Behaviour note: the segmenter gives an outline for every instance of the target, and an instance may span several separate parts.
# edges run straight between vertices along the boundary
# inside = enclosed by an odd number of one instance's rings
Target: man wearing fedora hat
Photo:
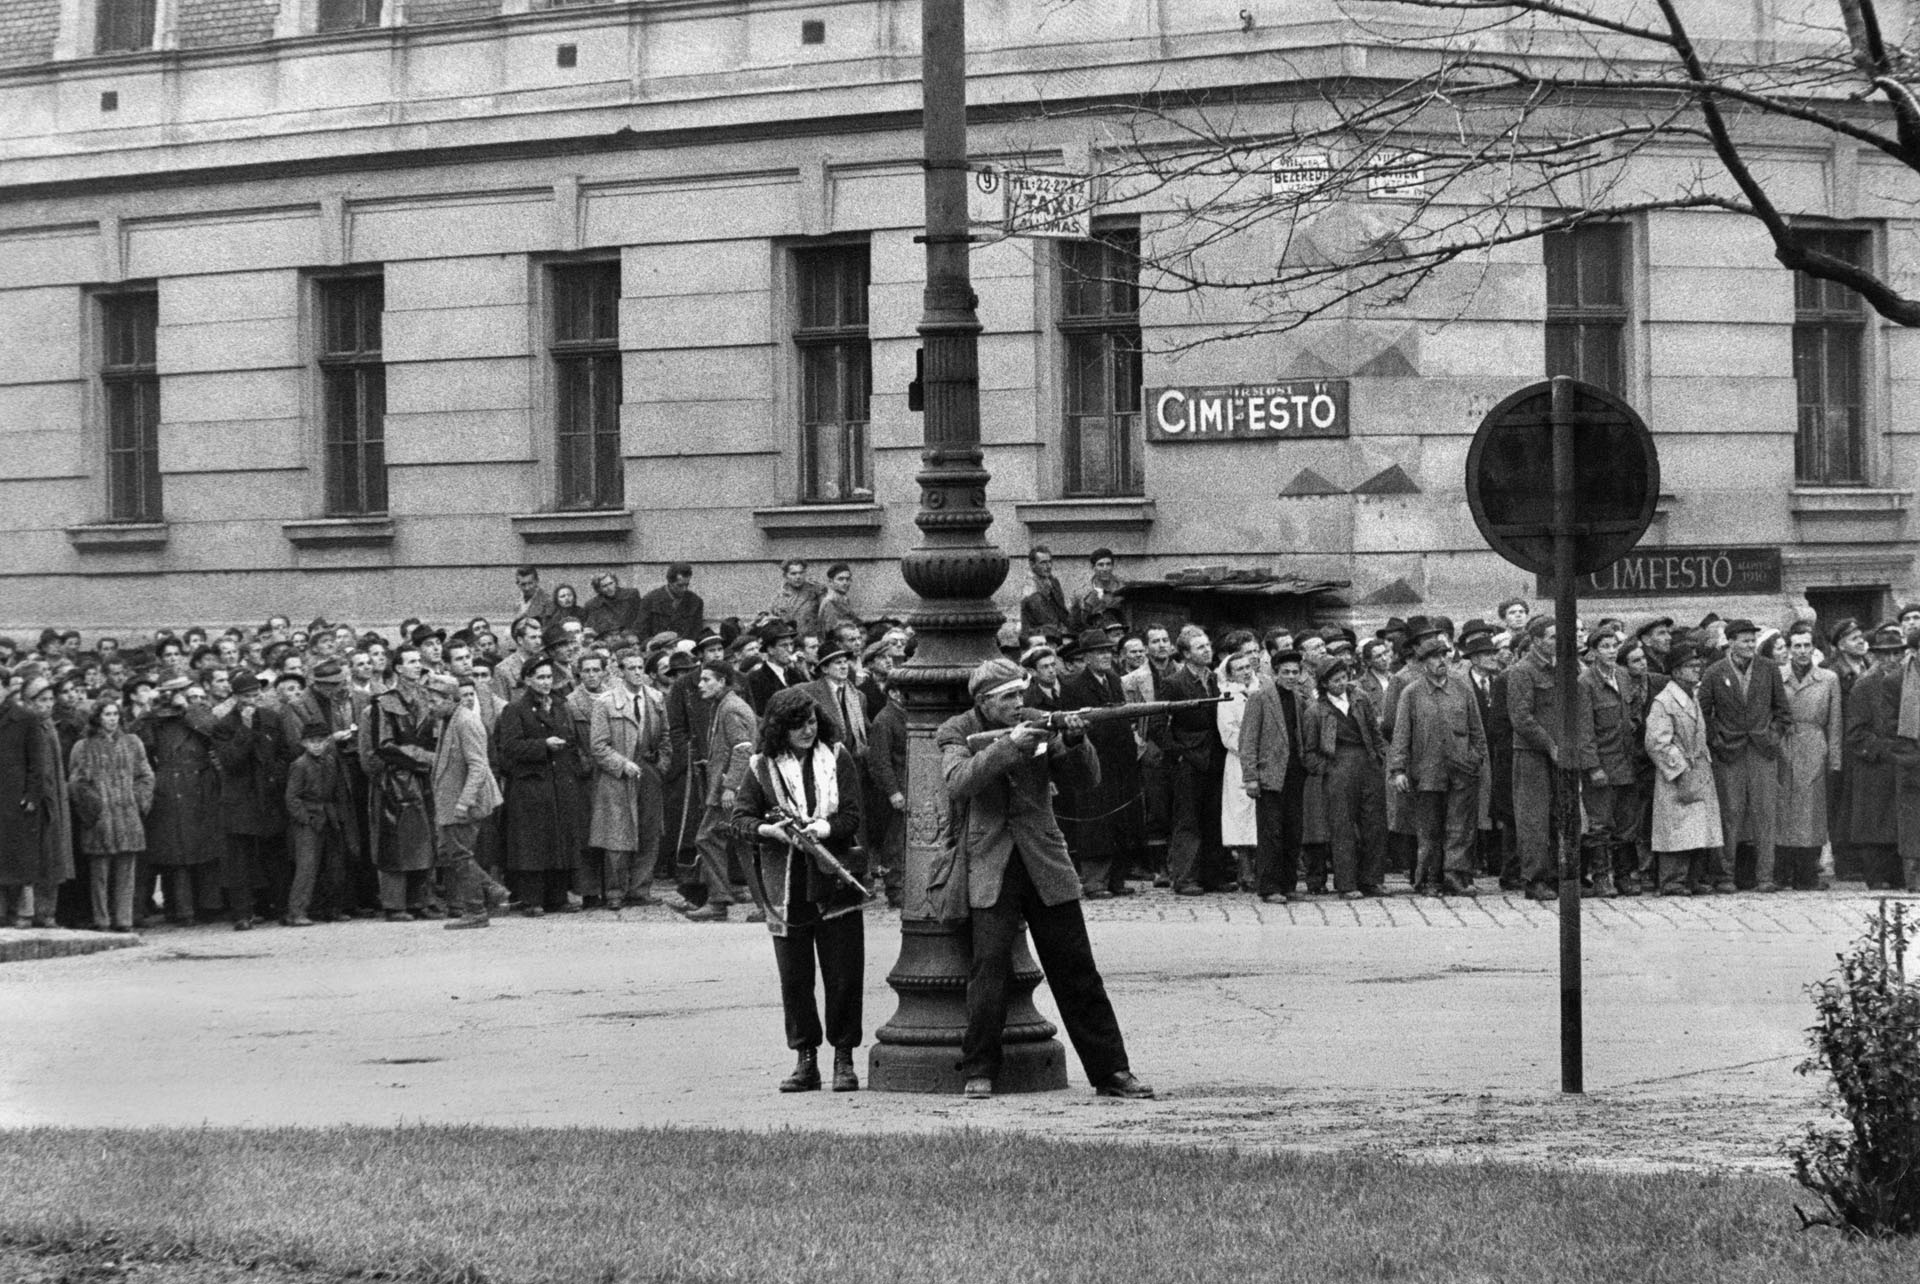
[[[1850,777],[1850,831],[1869,890],[1920,887],[1920,747],[1914,744],[1920,730],[1915,724],[1920,694],[1908,669],[1905,633],[1897,623],[1885,623],[1874,628],[1870,643],[1876,666],[1857,681],[1845,708],[1844,772]]]
[[[798,630],[791,620],[775,619],[762,626],[758,634],[762,650],[762,661],[747,677],[747,696],[757,718],[763,715],[767,704],[775,693],[788,687],[800,685],[805,679],[795,663],[795,649]]]
[[[1726,624],[1727,654],[1707,667],[1696,694],[1713,755],[1723,834],[1723,865],[1714,871],[1715,891],[1734,890],[1736,849],[1742,841],[1751,843],[1756,853],[1755,878],[1760,891],[1779,891],[1775,867],[1780,746],[1793,721],[1779,666],[1757,660],[1758,626],[1748,619],[1735,619]]]
[[[1068,842],[1081,874],[1083,895],[1092,900],[1130,894],[1125,875],[1145,861],[1145,820],[1141,792],[1137,742],[1132,725],[1124,720],[1091,724],[1087,733],[1099,764],[1098,779],[1081,787],[1075,795],[1076,814],[1063,827],[1073,831]],[[1083,669],[1062,684],[1064,706],[1071,709],[1115,707],[1128,701],[1114,666],[1115,646],[1104,629],[1094,626],[1082,630],[1075,648],[1084,661]]]
[[[1437,630],[1415,645],[1413,666],[1419,675],[1402,689],[1395,712],[1387,768],[1393,790],[1412,800],[1413,822],[1418,845],[1414,889],[1440,895],[1474,895],[1471,846],[1475,831],[1480,777],[1486,758],[1486,741],[1475,698],[1465,679],[1450,671],[1450,645]]]
[[[262,688],[259,679],[245,668],[233,677],[233,707],[215,726],[212,737],[221,780],[220,811],[226,837],[221,873],[235,931],[253,928],[257,908],[269,916],[284,903],[289,880],[283,839],[286,829],[285,790],[288,773],[297,751],[288,742],[281,719],[260,707]]]

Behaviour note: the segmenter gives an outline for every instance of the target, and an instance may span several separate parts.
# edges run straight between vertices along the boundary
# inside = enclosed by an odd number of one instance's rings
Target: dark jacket
[[[777,768],[754,753],[735,797],[731,821],[737,839],[757,844],[763,888],[782,918],[790,912],[788,891],[792,886],[789,863],[794,851],[784,843],[765,839],[757,833],[758,826],[777,809],[776,793],[765,782]],[[862,783],[858,767],[844,745],[833,746],[837,807],[826,819],[830,830],[822,844],[856,879],[864,876],[867,867],[865,850],[855,845],[863,817]],[[811,861],[805,867],[801,893],[822,912],[861,903],[861,894],[836,874]],[[770,929],[780,936],[778,926],[770,921]]]
[[[1897,845],[1903,858],[1920,857],[1920,747],[1898,736],[1898,717],[1904,682],[1904,664],[1879,665],[1857,681],[1845,708],[1845,774],[1851,777],[1849,794],[1851,838],[1856,844]]]
[[[954,843],[930,873],[928,893],[935,901],[933,917],[964,917],[969,908],[989,908],[999,900],[1006,865],[1017,854],[1044,905],[1058,905],[1078,898],[1082,889],[1052,807],[1051,795],[1056,774],[1069,786],[1097,782],[1099,766],[1092,744],[1082,737],[1051,736],[1044,754],[1016,747],[1009,736],[1000,736],[976,753],[967,745],[968,736],[989,729],[976,709],[943,722],[936,733]],[[965,898],[954,894],[964,886]]]
[[[1705,722],[1709,744],[1716,764],[1740,761],[1749,749],[1770,760],[1778,757],[1778,747],[1792,720],[1778,665],[1756,656],[1750,667],[1747,692],[1742,693],[1739,678],[1730,657],[1718,660],[1704,671],[1696,696]]]
[[[215,725],[212,738],[221,781],[221,815],[225,833],[268,837],[283,833],[286,827],[285,788],[293,758],[278,711],[264,707],[256,708],[250,727],[236,706]]]
[[[530,690],[503,710],[495,729],[496,752],[503,766],[505,809],[505,868],[518,872],[573,869],[584,841],[584,785],[591,768],[564,701],[551,696],[543,707]],[[550,736],[565,742],[557,748],[545,743]]]
[[[1171,713],[1150,732],[1169,762],[1184,762],[1195,770],[1204,773],[1218,768],[1224,761],[1224,749],[1219,736],[1217,710],[1210,705]],[[1207,698],[1219,695],[1217,679],[1211,670],[1204,670],[1197,677],[1188,665],[1181,663],[1161,685],[1161,699],[1168,702]]]
[[[222,848],[219,809],[219,773],[214,758],[211,732],[216,721],[207,709],[193,708],[181,711],[170,708],[139,720],[132,729],[146,747],[155,771],[155,796],[146,817],[148,863],[159,867],[176,867],[206,864],[218,860]]]
[[[1579,711],[1583,742],[1592,745],[1598,767],[1605,772],[1609,786],[1631,786],[1639,778],[1638,758],[1643,755],[1645,701],[1639,680],[1622,666],[1614,666],[1618,690],[1602,679],[1597,665],[1584,670],[1579,679],[1582,695]]]
[[[633,587],[619,586],[610,600],[595,590],[585,602],[581,617],[584,625],[603,638],[617,632],[636,633],[643,642],[650,634],[641,631],[640,626],[644,617],[643,600],[639,591]]]
[[[1307,773],[1309,764],[1306,752],[1309,733],[1307,705],[1298,692],[1263,676],[1249,697],[1241,722],[1238,746],[1243,781],[1257,783],[1263,791],[1278,792],[1284,790],[1289,772]],[[1293,705],[1296,734],[1300,743],[1300,752],[1296,757],[1293,738],[1288,735],[1285,704]],[[1354,705],[1363,721],[1372,722],[1370,707],[1363,702]],[[1202,710],[1210,716],[1218,718],[1215,710]]]
[[[664,584],[651,590],[641,598],[637,634],[642,642],[661,632],[671,631],[683,639],[698,640],[705,630],[704,602],[698,594],[690,590],[682,593],[677,599]]]
[[[333,831],[340,835],[348,852],[358,854],[358,828],[353,822],[353,804],[347,768],[337,746],[329,746],[317,757],[303,751],[289,769],[285,797],[285,803],[290,826],[317,832]]]
[[[1599,765],[1592,743],[1583,737],[1573,755],[1567,755],[1561,746],[1562,728],[1557,669],[1539,663],[1533,655],[1516,662],[1503,676],[1515,753],[1529,753],[1550,759],[1555,765],[1589,770]],[[1581,709],[1577,709],[1576,725],[1591,725],[1591,717]],[[1575,677],[1576,698],[1581,706],[1585,705],[1586,693]]]
[[[753,669],[746,679],[748,701],[757,717],[763,717],[767,706],[773,696],[783,689],[802,684],[805,680],[797,664],[788,666],[783,677],[771,663],[762,663]]]

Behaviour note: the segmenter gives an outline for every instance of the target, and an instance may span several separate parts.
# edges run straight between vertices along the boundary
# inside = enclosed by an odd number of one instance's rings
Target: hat
[[[1896,621],[1901,620],[1910,613],[1920,613],[1920,604],[1910,603],[1900,608],[1895,617]]]
[[[1019,659],[1020,666],[1030,669],[1034,667],[1042,660],[1060,654],[1053,646],[1040,645],[1031,648],[1024,652]]]
[[[443,696],[453,697],[459,695],[459,682],[452,675],[443,673],[431,673],[422,680],[422,686],[430,693]]]
[[[1490,635],[1498,630],[1494,624],[1481,619],[1475,618],[1469,620],[1460,627],[1457,637],[1462,641],[1475,634],[1485,634]]]
[[[1426,636],[1414,649],[1413,658],[1419,662],[1437,655],[1446,655],[1450,649],[1450,644],[1435,630]]]
[[[1351,673],[1353,666],[1351,659],[1326,653],[1313,656],[1312,664],[1313,674],[1317,685],[1323,689],[1332,677],[1341,672]]]
[[[763,645],[769,646],[781,640],[797,637],[798,631],[794,623],[783,618],[777,618],[760,626],[757,633]]]
[[[817,664],[822,668],[829,664],[839,660],[853,661],[856,657],[850,649],[843,647],[835,647],[820,655]]]
[[[718,633],[712,633],[699,638],[695,650],[704,649],[710,646],[716,646],[724,649],[727,644],[725,637]]]
[[[1897,653],[1907,649],[1904,632],[1897,623],[1882,623],[1874,628],[1870,640],[1870,651],[1882,653]]]
[[[1483,654],[1495,652],[1499,649],[1494,640],[1491,632],[1477,630],[1464,635],[1458,649],[1463,658],[1471,659]]]
[[[892,646],[886,639],[882,638],[868,644],[860,654],[863,662],[872,660],[877,657],[890,651]]]
[[[1632,635],[1634,639],[1641,640],[1654,629],[1664,627],[1670,629],[1674,626],[1674,619],[1662,616],[1649,619],[1636,626]]]
[[[278,672],[273,680],[273,684],[276,688],[280,683],[291,681],[296,682],[304,689],[307,685],[307,679],[304,674],[297,672]]]
[[[668,673],[680,673],[690,671],[699,666],[692,655],[684,651],[675,650],[671,654],[668,664]]]
[[[1834,624],[1828,633],[1828,641],[1830,646],[1837,650],[1847,636],[1855,632],[1860,632],[1862,627],[1857,619],[1849,617]]]
[[[1667,657],[1667,672],[1675,673],[1687,664],[1706,664],[1711,658],[1704,649],[1692,642],[1682,641],[1672,645]]]
[[[1538,641],[1543,638],[1547,630],[1555,627],[1556,621],[1552,616],[1542,615],[1537,615],[1530,618],[1525,627],[1525,631],[1530,640]]]
[[[643,645],[646,650],[659,650],[671,647],[680,641],[680,635],[671,630],[665,630],[650,636]]]
[[[189,688],[192,684],[191,680],[184,676],[177,676],[160,683],[156,689],[160,692],[169,694],[183,692]]]
[[[546,626],[542,632],[542,644],[549,649],[568,644],[571,638],[563,623],[557,621]]]
[[[1074,644],[1076,653],[1083,655],[1095,651],[1110,651],[1115,649],[1115,643],[1102,628],[1090,628],[1082,631]]]
[[[445,629],[438,629],[426,624],[420,624],[411,631],[408,641],[413,645],[418,646],[429,640],[435,640],[444,644],[447,636]]]
[[[303,741],[318,739],[330,739],[333,731],[327,722],[316,719],[311,719],[303,722],[299,730],[299,739]]]
[[[249,670],[241,669],[232,676],[231,683],[232,693],[236,696],[258,693],[261,689],[261,682],[255,674]],[[186,685],[183,680],[183,689]]]
[[[1707,629],[1716,623],[1721,622],[1722,618],[1716,612],[1708,612],[1699,622],[1695,629],[1702,630]]]
[[[1296,648],[1288,648],[1275,653],[1272,659],[1272,663],[1275,670],[1282,665],[1292,663],[1302,663],[1304,654]]]
[[[1389,617],[1382,628],[1376,631],[1376,638],[1385,639],[1397,634],[1404,635],[1407,627],[1407,622],[1397,617]]]
[[[1726,623],[1724,631],[1726,637],[1730,639],[1745,634],[1758,634],[1760,630],[1756,624],[1749,620],[1742,618],[1737,618]]]
[[[975,701],[1011,690],[1023,690],[1030,684],[1031,678],[1020,665],[1003,658],[994,658],[982,662],[971,674],[968,685],[969,694]]]
[[[1445,631],[1435,619],[1423,615],[1411,617],[1407,620],[1405,628],[1405,642],[1416,650],[1421,642],[1428,638],[1441,635]]]

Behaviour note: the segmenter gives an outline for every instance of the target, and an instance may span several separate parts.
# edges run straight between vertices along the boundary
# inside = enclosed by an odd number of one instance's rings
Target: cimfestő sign
[[[1181,387],[1147,388],[1144,393],[1147,441],[1178,442],[1280,438],[1348,437],[1349,433],[1349,383],[1344,380],[1302,381],[1220,387]]]
[[[1579,577],[1577,584],[1580,597],[1624,598],[1747,595],[1775,595],[1782,590],[1782,560],[1779,548],[1739,547],[1670,547],[1639,549],[1595,573]],[[1548,577],[1537,577],[1542,596],[1551,591]]]

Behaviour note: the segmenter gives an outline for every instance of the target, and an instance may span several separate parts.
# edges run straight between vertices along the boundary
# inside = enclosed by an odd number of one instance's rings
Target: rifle
[[[1119,705],[1050,712],[1032,711],[1013,726],[996,728],[968,735],[968,751],[976,753],[988,748],[995,740],[1008,735],[1019,725],[1039,726],[1051,733],[1066,729],[1066,720],[1075,717],[1090,725],[1114,721],[1132,721],[1167,715],[1184,710],[1223,703],[1233,698],[1229,693],[1221,696],[1169,701],[1124,703]]]
[[[819,840],[806,832],[805,823],[801,818],[785,808],[777,808],[767,815],[764,823],[771,824],[782,831],[789,846],[813,860],[824,871],[830,873],[861,894],[863,900],[873,898],[875,893],[862,884]]]

